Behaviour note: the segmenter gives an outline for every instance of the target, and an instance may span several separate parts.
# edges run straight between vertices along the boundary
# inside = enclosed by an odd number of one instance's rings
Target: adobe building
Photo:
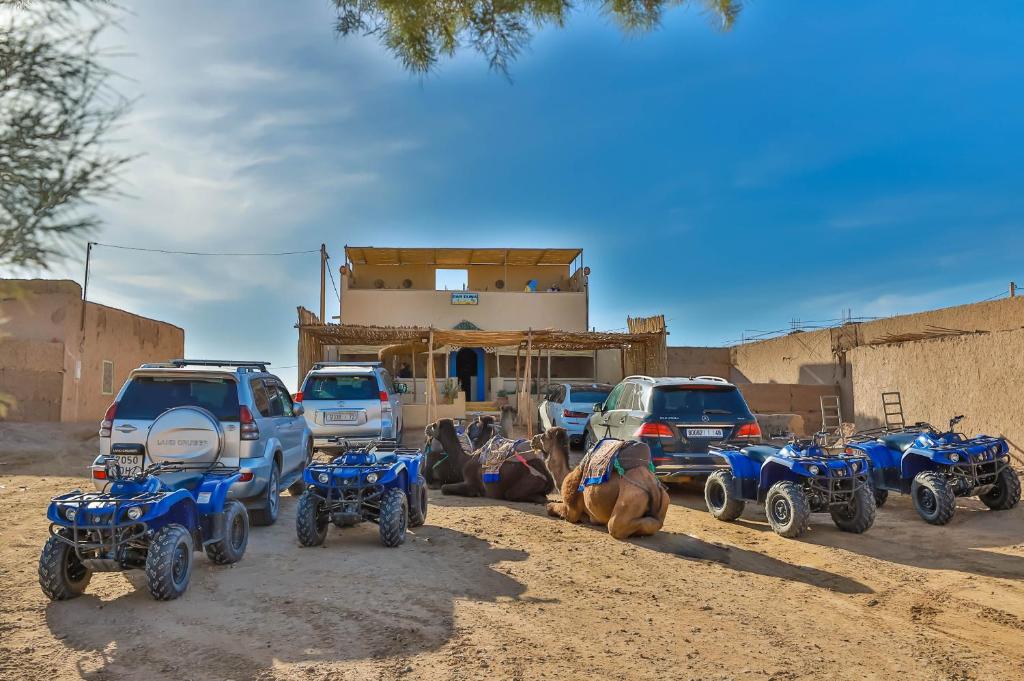
[[[345,247],[346,264],[341,270],[339,323],[344,326],[409,327],[478,331],[545,329],[586,333],[589,321],[588,267],[583,266],[583,249],[470,248],[401,248]],[[451,347],[436,360],[436,375],[457,379],[470,403],[493,400],[499,392],[514,390],[515,348]],[[618,354],[595,350],[552,350],[535,357],[533,376],[541,381],[559,378],[616,380],[622,376]],[[380,346],[347,346],[330,347],[324,360],[375,360]],[[456,288],[439,287],[439,273],[463,282]],[[425,355],[411,368],[419,378],[427,376]]]
[[[99,421],[132,369],[145,362],[169,360],[184,355],[184,331],[179,327],[92,302],[83,302],[81,288],[75,281],[0,279],[0,394],[13,403],[1,420],[24,421]]]

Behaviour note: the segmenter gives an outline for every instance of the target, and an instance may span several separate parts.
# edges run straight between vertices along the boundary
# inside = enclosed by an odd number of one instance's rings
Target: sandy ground
[[[868,535],[838,533],[826,516],[816,516],[812,531],[801,541],[784,540],[771,533],[761,511],[750,507],[737,524],[719,523],[705,512],[699,490],[675,491],[665,530],[655,538],[619,543],[597,528],[570,525],[549,518],[536,506],[444,497],[432,492],[428,521],[397,550],[380,547],[374,525],[330,533],[325,548],[301,549],[294,538],[294,499],[285,495],[278,525],[253,530],[245,560],[232,567],[216,567],[198,553],[189,592],[177,602],[154,603],[137,573],[95,575],[86,595],[71,602],[49,603],[36,586],[36,560],[47,533],[44,510],[51,495],[79,486],[96,445],[87,428],[0,426],[0,679],[559,679],[563,678],[658,679],[1024,679],[1024,509],[993,514],[971,499],[962,502],[952,525],[940,529],[920,522],[905,498],[891,500]]]

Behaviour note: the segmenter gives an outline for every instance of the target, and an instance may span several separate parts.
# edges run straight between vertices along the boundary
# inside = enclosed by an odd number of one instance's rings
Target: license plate
[[[143,456],[139,454],[116,454],[114,457],[117,465],[120,469],[122,473],[128,473],[140,471],[143,463]]]
[[[686,438],[720,438],[724,437],[723,429],[717,428],[690,428],[686,429]]]
[[[350,411],[348,412],[327,412],[325,415],[325,422],[329,423],[342,422],[355,422],[357,419],[357,413]]]

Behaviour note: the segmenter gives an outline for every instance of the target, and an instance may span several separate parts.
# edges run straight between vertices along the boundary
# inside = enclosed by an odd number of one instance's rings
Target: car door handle
[[[136,431],[137,429],[136,427],[129,424],[125,424],[117,427],[114,429],[122,433],[131,433]]]

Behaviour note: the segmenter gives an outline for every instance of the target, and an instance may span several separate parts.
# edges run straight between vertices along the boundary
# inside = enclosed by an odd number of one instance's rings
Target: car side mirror
[[[407,394],[409,390],[408,384],[402,383],[397,383],[395,386],[397,394]]]
[[[305,411],[304,407],[301,403],[297,403],[293,405],[293,415],[296,417],[303,416]]]
[[[593,407],[594,414],[595,413],[604,413],[604,403],[602,402],[596,402]]]

